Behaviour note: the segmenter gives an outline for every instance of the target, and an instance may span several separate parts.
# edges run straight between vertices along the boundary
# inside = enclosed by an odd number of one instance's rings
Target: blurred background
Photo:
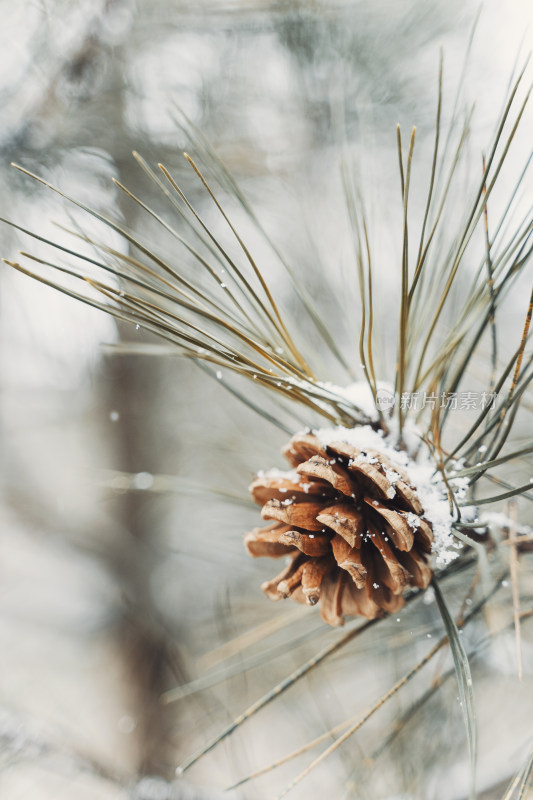
[[[337,636],[310,610],[266,601],[258,587],[274,570],[245,556],[241,534],[259,523],[245,492],[255,470],[282,465],[279,449],[287,436],[247,408],[192,362],[169,356],[124,354],[111,347],[122,341],[144,341],[142,334],[4,267],[0,274],[0,447],[2,453],[0,515],[0,795],[7,800],[215,798],[238,778],[286,754],[349,715],[363,711],[425,652],[426,638],[442,632],[435,604],[423,602],[343,649],[176,780],[175,767],[268,689]],[[444,100],[451,109],[479,5],[451,0],[301,2],[136,0],[1,0],[0,55],[0,215],[63,242],[59,223],[93,229],[91,220],[9,166],[13,160],[148,239],[179,264],[186,258],[147,215],[112,184],[113,176],[158,210],[163,199],[132,157],[135,149],[152,165],[163,162],[216,230],[221,223],[181,152],[197,153],[201,134],[236,178],[266,232],[306,286],[347,359],[354,361],[359,318],[339,164],[343,130],[364,189],[383,281],[376,290],[383,320],[396,301],[387,273],[398,227],[399,187],[395,125],[418,126],[413,209],[422,208],[424,171],[432,152],[440,46],[445,56]],[[453,677],[410,721],[399,737],[380,750],[393,723],[432,680],[422,674],[367,727],[290,795],[296,798],[371,798],[375,800],[457,800],[468,795],[467,750]],[[518,683],[512,629],[488,640],[484,622],[467,635],[473,651],[480,734],[479,797],[497,799],[531,747],[533,704],[531,629],[524,621],[524,680]],[[463,86],[464,105],[477,104],[470,147],[474,174],[481,173],[481,152],[491,136],[516,61],[523,62],[533,43],[533,13],[528,0],[483,3]],[[225,200],[273,286],[295,333],[313,349],[313,334],[300,322],[287,277],[265,239],[227,196]],[[311,759],[308,755],[234,792],[237,798],[271,798]],[[19,249],[43,254],[41,244],[4,225],[0,231],[1,255],[13,259]],[[532,119],[528,114],[504,190],[523,166]],[[518,288],[506,318],[510,336],[520,329],[525,311]],[[505,621],[512,599],[508,588],[494,614]],[[99,231],[110,247],[123,247],[119,235]],[[336,365],[325,363],[326,379],[342,381]],[[381,330],[384,365],[393,331]],[[182,686],[172,703],[162,704],[163,694]],[[286,419],[287,427],[298,430],[307,420]],[[523,215],[532,200],[524,193]]]

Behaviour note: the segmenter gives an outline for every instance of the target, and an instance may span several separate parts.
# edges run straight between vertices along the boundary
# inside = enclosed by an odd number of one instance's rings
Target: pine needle
[[[199,668],[209,668],[237,654],[241,654],[247,648],[263,641],[274,633],[278,632],[309,615],[309,609],[305,606],[300,606],[292,610],[272,618],[242,633],[218,647],[204,654],[198,661]]]
[[[468,661],[453,617],[449,617],[447,608],[442,606],[443,618],[448,635],[442,637],[426,655],[416,664],[353,725],[324,751],[317,758],[277,795],[276,800],[281,800],[317,766],[325,760],[330,754],[334,752],[349,738],[393,696],[405,685],[449,642],[455,659],[456,647],[458,647],[457,658],[461,660],[461,683],[465,674],[466,680],[470,679],[470,685],[466,684],[465,688],[471,693],[471,678],[468,666]],[[500,577],[489,592],[482,598],[458,624],[462,628],[470,622],[501,587],[502,577]],[[442,597],[440,591],[435,582],[434,586],[437,598]],[[295,751],[295,755],[299,755],[300,751]],[[475,734],[473,741],[475,745]]]
[[[497,358],[497,335],[495,317],[495,305],[494,276],[491,249],[491,243],[489,234],[488,213],[486,198],[486,182],[483,187],[484,205],[484,227],[486,251],[487,277],[487,284],[489,292],[490,301],[489,310],[489,323],[491,334],[491,373],[489,383],[489,393],[492,391],[496,380]],[[484,155],[483,158],[483,174],[486,175],[486,163]]]
[[[508,788],[502,800],[512,800],[516,790],[518,789],[518,793],[516,796],[516,800],[526,800],[528,789],[531,785],[530,781],[533,773],[533,750],[532,750],[524,766],[515,777]]]
[[[292,781],[276,796],[276,800],[280,800],[284,797],[312,771],[317,766],[336,750],[349,738],[367,722],[378,710],[419,672],[437,653],[448,641],[448,637],[443,637],[430,651],[385,694],[355,723],[348,728],[342,735],[325,750],[304,770]]]
[[[508,516],[511,522],[509,529],[509,536],[510,550],[509,555],[510,573],[512,588],[514,622],[516,641],[517,661],[518,679],[522,682],[523,672],[522,645],[520,615],[520,600],[518,570],[517,536],[516,525],[516,503],[512,500],[509,504],[509,509]]]
[[[403,242],[402,255],[400,309],[397,364],[395,385],[397,394],[401,399],[404,390],[406,373],[407,344],[409,321],[409,288],[408,241],[408,204],[411,169],[415,138],[416,128],[412,129],[407,159],[407,166],[404,176],[403,159],[401,149],[401,137],[400,128],[398,124],[398,141],[402,191],[403,213]],[[402,411],[402,404],[398,403],[399,436],[401,442],[403,425],[405,415]]]
[[[299,300],[320,335],[332,354],[345,370],[349,376],[353,378],[354,374],[352,366],[348,363],[315,305],[305,286],[295,275],[293,270],[270,237],[243,193],[239,185],[226,166],[217,155],[209,142],[198,127],[190,120],[182,109],[176,108],[177,113],[184,119],[185,125],[174,117],[175,122],[188,136],[192,136],[196,145],[200,146],[204,159],[208,161],[219,182],[236,198],[252,223],[262,235],[276,257],[287,273]]]
[[[475,800],[476,792],[475,788],[476,778],[477,743],[476,720],[473,691],[473,683],[468,658],[457,626],[448,608],[447,604],[437,581],[433,578],[432,583],[440,613],[447,632],[455,667],[463,715],[466,729],[468,746],[470,758],[471,780],[470,793],[471,800]]]
[[[224,210],[218,201],[202,173],[191,157],[186,152],[184,155],[186,159],[193,168],[216,205],[219,211],[229,226],[243,251],[258,279],[274,313],[283,339],[294,357],[308,377],[312,378],[314,377],[304,358],[296,348],[282,319],[276,304],[263,276],[245,244],[230,221]]]
[[[247,720],[293,685],[302,677],[332,654],[336,652],[359,635],[370,628],[378,620],[370,620],[359,626],[349,631],[340,638],[324,648],[287,677],[249,707],[231,723],[204,746],[177,767],[176,774],[181,775],[202,757],[210,751]]]

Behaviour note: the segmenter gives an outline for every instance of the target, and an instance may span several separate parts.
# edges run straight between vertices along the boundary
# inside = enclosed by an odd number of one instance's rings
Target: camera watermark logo
[[[383,411],[391,409],[395,406],[395,398],[394,393],[388,390],[383,388],[379,388],[376,393],[376,404],[379,409]]]
[[[420,391],[418,392],[403,392],[400,398],[400,409],[405,410],[421,410],[425,408],[433,409],[437,408],[453,410],[468,410],[481,411],[495,407],[497,399],[497,393],[484,391],[479,392],[471,391],[433,393]],[[382,411],[391,410],[396,404],[396,399],[394,393],[381,387],[376,393],[376,405]]]

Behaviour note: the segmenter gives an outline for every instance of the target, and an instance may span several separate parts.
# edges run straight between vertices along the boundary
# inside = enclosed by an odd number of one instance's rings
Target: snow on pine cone
[[[432,574],[425,555],[431,552],[433,537],[432,525],[423,517],[424,509],[407,475],[381,453],[370,449],[361,449],[340,440],[324,446],[314,434],[296,434],[282,451],[293,469],[287,472],[275,471],[257,477],[249,489],[255,501],[262,506],[262,519],[272,521],[267,527],[256,528],[245,536],[245,544],[251,556],[289,557],[289,563],[274,579],[263,584],[262,589],[273,600],[290,597],[300,602],[314,605],[319,602],[323,619],[331,625],[343,624],[345,616],[360,615],[371,619],[384,613],[396,612],[405,603],[402,594],[407,587],[427,588]]]

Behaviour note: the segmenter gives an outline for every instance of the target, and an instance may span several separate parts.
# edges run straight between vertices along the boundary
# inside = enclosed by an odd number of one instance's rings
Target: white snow
[[[379,415],[377,411],[371,389],[367,381],[359,381],[351,384],[346,387],[341,387],[329,382],[318,382],[318,386],[332,393],[341,397],[361,410],[369,419],[374,421],[378,419]],[[391,384],[381,381],[377,381],[377,389],[385,391],[393,396],[394,392],[394,388]]]
[[[399,480],[400,480],[400,475],[396,472],[395,471],[390,469],[391,468],[384,467],[385,474],[390,483],[393,485]]]
[[[501,528],[505,528],[509,529],[514,526],[517,534],[522,535],[531,535],[533,532],[533,528],[528,525],[519,525],[504,513],[492,512],[484,512],[479,516],[480,529],[486,525]]]
[[[260,479],[263,478],[275,478],[284,479],[296,484],[297,484],[302,491],[307,494],[311,487],[311,483],[303,479],[303,477],[295,470],[283,470],[276,468],[272,468],[266,471],[261,470],[256,473],[256,477]],[[285,488],[282,487],[278,490],[283,493],[289,491]]]
[[[146,490],[151,489],[154,483],[154,479],[153,475],[147,472],[139,472],[134,476],[133,481],[133,485],[135,489],[142,490]]]
[[[262,470],[257,472],[257,478],[276,478],[285,479],[290,481],[294,483],[299,483],[301,478],[300,474],[295,470],[283,470],[276,468],[272,468],[266,471]]]
[[[368,449],[380,452],[393,464],[405,472],[416,491],[424,509],[424,516],[432,524],[434,536],[433,553],[438,567],[445,566],[457,557],[458,544],[452,532],[452,517],[445,485],[441,475],[436,471],[435,463],[416,426],[408,420],[403,431],[403,439],[407,446],[407,450],[400,450],[396,448],[397,437],[394,433],[387,436],[381,431],[376,431],[369,426],[324,428],[314,431],[323,446],[327,446],[335,441],[341,441],[352,445],[364,451]],[[465,477],[451,481],[457,502],[461,503],[465,498],[468,481]]]
[[[349,411],[356,407],[371,421],[377,421],[379,416],[369,384],[365,381],[355,382],[346,387],[342,387],[332,383],[297,379],[288,377],[284,379],[287,388],[295,387],[302,389],[311,394],[316,405],[327,409],[331,408],[331,402],[335,401],[343,406]],[[394,396],[392,384],[378,380],[376,389],[391,397]]]

